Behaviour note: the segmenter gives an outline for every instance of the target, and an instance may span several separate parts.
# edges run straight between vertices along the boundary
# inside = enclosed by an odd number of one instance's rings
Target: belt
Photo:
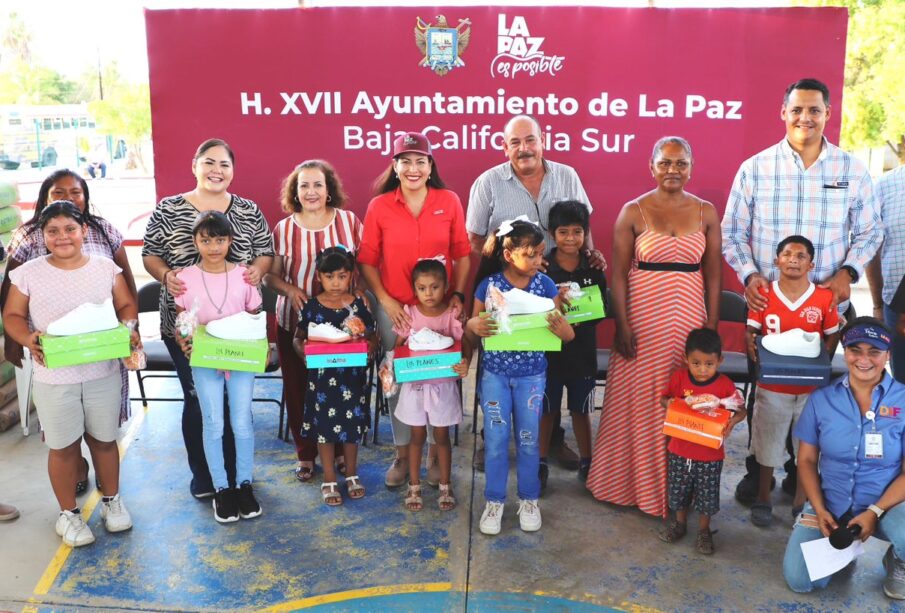
[[[652,262],[638,261],[637,266],[639,270],[658,271],[693,272],[699,271],[701,267],[699,263],[662,262]]]

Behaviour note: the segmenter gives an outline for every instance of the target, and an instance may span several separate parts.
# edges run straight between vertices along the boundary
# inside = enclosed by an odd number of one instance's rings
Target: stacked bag
[[[20,415],[15,377],[15,369],[12,363],[6,362],[3,352],[4,337],[2,320],[0,320],[0,432],[5,431],[20,422]],[[21,212],[17,204],[19,200],[19,192],[16,184],[9,182],[0,182],[0,239],[4,247],[8,246],[13,232],[21,223]],[[0,265],[0,281],[5,275],[6,261],[5,257]]]

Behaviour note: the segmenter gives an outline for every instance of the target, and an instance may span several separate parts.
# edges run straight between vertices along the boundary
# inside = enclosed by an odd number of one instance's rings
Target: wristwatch
[[[851,283],[857,283],[859,276],[856,270],[850,265],[844,265],[839,269],[847,272],[851,278]]]
[[[463,304],[464,306],[465,302],[465,297],[464,293],[456,291],[455,291],[451,293],[451,296],[455,296],[459,298]]]
[[[882,517],[882,516],[885,512],[883,509],[874,504],[872,504],[868,506],[868,510],[874,512],[878,519]]]

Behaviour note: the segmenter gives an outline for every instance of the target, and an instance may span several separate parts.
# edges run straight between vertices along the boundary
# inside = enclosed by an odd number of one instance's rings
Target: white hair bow
[[[439,254],[432,257],[420,258],[419,257],[418,261],[429,260],[434,260],[438,261],[445,266],[446,266],[447,262],[445,256],[441,254]]]
[[[512,224],[517,221],[525,222],[537,225],[534,221],[528,218],[528,216],[523,214],[513,219],[503,221],[495,234],[498,238],[504,236],[510,233],[513,229]]]

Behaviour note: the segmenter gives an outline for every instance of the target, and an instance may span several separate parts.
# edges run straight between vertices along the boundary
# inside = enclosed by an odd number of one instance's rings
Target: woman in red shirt
[[[465,291],[470,265],[470,247],[464,223],[464,212],[458,196],[447,188],[440,178],[428,139],[421,133],[409,132],[399,136],[394,142],[392,163],[375,183],[376,197],[369,203],[364,222],[364,232],[358,258],[364,278],[377,299],[375,314],[383,348],[388,351],[395,346],[396,336],[392,329],[410,323],[402,307],[417,303],[412,287],[411,272],[419,259],[442,256],[447,264],[447,275],[452,281],[449,303],[464,312]],[[386,476],[386,485],[391,488],[403,485],[407,478],[407,448],[411,434],[410,427],[398,421],[394,416],[392,420],[396,457]],[[428,459],[428,483],[435,484],[436,463]],[[394,414],[395,398],[391,398],[389,411]]]

